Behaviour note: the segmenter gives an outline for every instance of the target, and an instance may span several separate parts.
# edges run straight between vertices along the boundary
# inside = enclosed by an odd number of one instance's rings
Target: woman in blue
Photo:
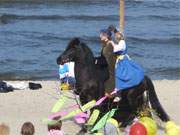
[[[115,38],[118,43],[119,44],[115,44],[112,40],[110,41],[109,41],[113,47],[113,50],[116,55],[117,55],[115,67],[115,90],[117,91],[117,95],[119,96],[115,97],[114,102],[118,102],[121,98],[121,91],[124,90],[128,89],[139,84],[144,78],[144,74],[143,70],[140,65],[135,62],[136,61],[131,60],[127,54],[127,46],[123,37],[123,35],[114,28],[114,30]]]

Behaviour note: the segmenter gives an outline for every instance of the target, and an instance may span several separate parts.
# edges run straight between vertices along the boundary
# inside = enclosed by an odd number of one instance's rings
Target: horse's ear
[[[70,42],[69,44],[73,45],[77,45],[80,44],[80,39],[78,38],[73,38]]]

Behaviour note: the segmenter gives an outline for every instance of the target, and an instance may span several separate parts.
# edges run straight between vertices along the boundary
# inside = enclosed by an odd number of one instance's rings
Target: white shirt
[[[125,51],[126,49],[126,44],[124,40],[120,40],[118,44],[116,44],[113,42],[112,41],[113,45],[113,52],[115,53],[121,51]]]

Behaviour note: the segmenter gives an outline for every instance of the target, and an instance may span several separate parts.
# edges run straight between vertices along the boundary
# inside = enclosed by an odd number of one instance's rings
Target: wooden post
[[[120,13],[119,12],[120,16],[120,30],[123,34],[124,32],[124,23],[125,25],[124,20],[124,7],[125,3],[124,0],[120,0],[120,11],[119,9]]]

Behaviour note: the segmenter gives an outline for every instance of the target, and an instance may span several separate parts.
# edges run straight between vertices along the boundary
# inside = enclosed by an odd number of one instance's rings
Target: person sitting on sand
[[[4,124],[0,124],[0,135],[9,135],[10,134],[10,130],[8,126]]]
[[[22,125],[21,130],[21,135],[34,135],[35,131],[34,125],[30,122],[26,122]]]
[[[123,36],[115,27],[111,26],[109,28],[115,35],[115,39],[118,43],[117,44],[113,41],[112,40],[108,40],[109,44],[111,44],[113,48],[114,53],[118,56],[116,56],[115,73],[115,89],[117,92],[117,97],[115,97],[114,102],[118,102],[121,98],[121,91],[132,87],[138,85],[144,78],[144,72],[141,66],[132,60],[131,60],[127,54],[127,46]]]

